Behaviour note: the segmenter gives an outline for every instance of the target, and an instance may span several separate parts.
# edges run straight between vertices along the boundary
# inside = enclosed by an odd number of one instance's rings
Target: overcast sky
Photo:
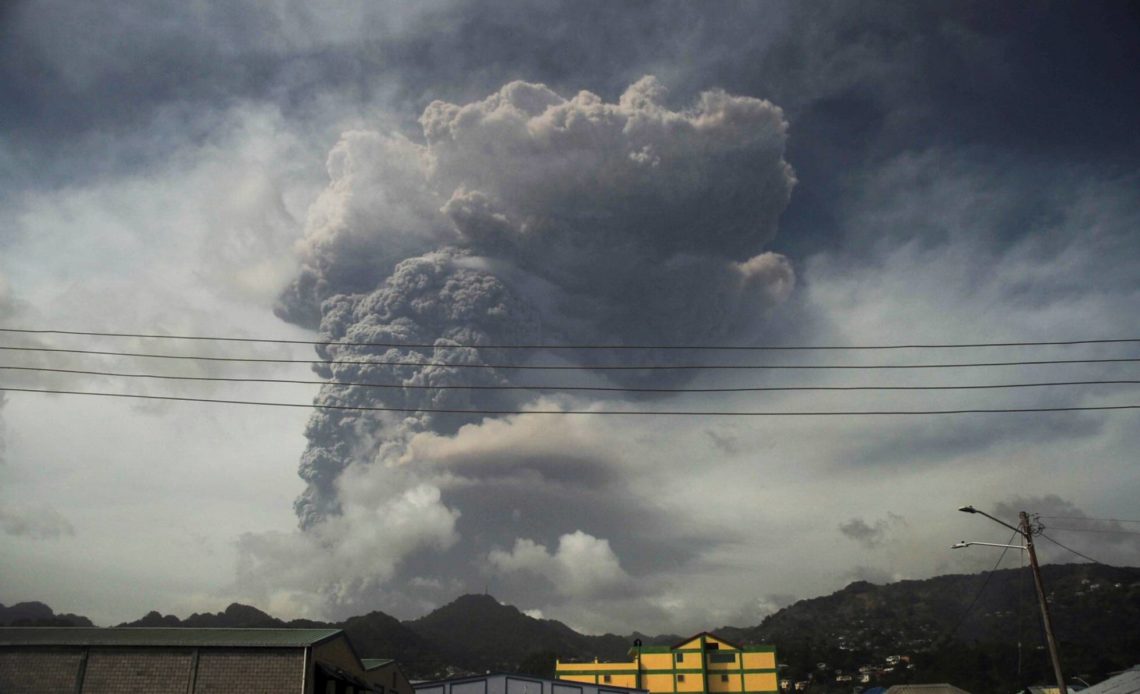
[[[1012,521],[1020,509],[1041,514],[1049,537],[1106,563],[1140,565],[1140,415],[1136,409],[910,416],[751,417],[574,415],[566,411],[717,410],[824,411],[1105,407],[1140,404],[1140,387],[1122,384],[941,391],[787,391],[650,395],[609,391],[462,390],[453,386],[670,387],[949,385],[1140,379],[1132,362],[917,370],[628,372],[603,367],[674,363],[897,364],[1140,357],[1140,343],[1007,348],[742,353],[471,349],[463,345],[874,345],[1083,340],[1140,337],[1140,137],[1140,17],[1127,2],[852,2],[243,2],[7,2],[0,9],[0,327],[437,345],[429,349],[222,343],[2,333],[0,345],[325,361],[319,367],[3,351],[0,365],[189,376],[300,379],[309,385],[176,381],[0,369],[6,387],[409,409],[401,414],[0,392],[0,603],[38,600],[109,625],[155,610],[183,615],[243,601],[282,617],[340,618],[377,609],[411,619],[471,591],[590,632],[692,632],[728,624],[748,626],[793,600],[832,592],[857,579],[879,582],[989,569],[998,557],[986,548],[950,551],[958,539],[1008,542],[1008,530],[954,509],[967,502]],[[432,409],[556,411],[564,414],[440,415]],[[463,363],[463,367],[342,364],[364,359]],[[407,385],[399,390],[319,385],[330,379]],[[1045,561],[1081,559],[1042,539]],[[505,364],[577,367],[547,372],[501,368]]]

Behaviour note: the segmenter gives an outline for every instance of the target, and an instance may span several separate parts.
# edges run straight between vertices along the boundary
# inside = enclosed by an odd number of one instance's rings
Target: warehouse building
[[[638,689],[589,683],[578,683],[512,674],[489,674],[418,683],[414,684],[415,694],[648,694],[644,689]]]
[[[88,694],[142,692],[153,694],[263,693],[294,692],[301,694],[357,694],[364,691],[380,694],[412,694],[410,686],[392,661],[365,666],[341,629],[119,628],[19,627],[0,629],[0,692],[7,694]]]
[[[383,684],[388,694],[413,694],[413,688],[410,681],[400,667],[395,659],[381,659],[363,658],[361,661],[370,682]]]
[[[556,663],[556,678],[569,681],[647,689],[652,694],[765,694],[778,691],[775,649],[771,646],[739,646],[707,632],[703,632],[672,646],[642,646],[638,640],[630,651],[631,661],[618,663]]]

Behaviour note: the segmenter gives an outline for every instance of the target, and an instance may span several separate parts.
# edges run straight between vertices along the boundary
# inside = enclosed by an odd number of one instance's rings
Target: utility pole
[[[1024,546],[1017,546],[980,542],[969,542],[963,541],[955,544],[951,548],[960,548],[972,545],[983,545],[1021,549],[1028,553],[1032,573],[1041,610],[1046,637],[1055,676],[1060,694],[1068,694],[1060,663],[1060,658],[1047,601],[1032,538],[1035,531],[1025,510],[1019,513],[1019,526],[1015,527],[983,511],[977,509],[971,505],[958,508],[960,512],[982,515],[1014,531],[1023,538]]]
[[[1024,538],[1043,619],[1045,632],[1055,677],[1061,694],[1067,694],[1067,689],[1061,667],[1059,653],[1053,629],[1052,621],[1048,605],[1032,538],[1034,532],[1028,515],[1024,510],[1019,513],[1020,523],[1020,531]]]

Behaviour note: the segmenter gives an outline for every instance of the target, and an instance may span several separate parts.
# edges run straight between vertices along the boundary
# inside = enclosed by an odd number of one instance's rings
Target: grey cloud
[[[522,606],[558,607],[570,615],[584,596],[606,601],[630,598],[630,605],[612,605],[609,617],[593,615],[594,623],[614,625],[620,610],[651,610],[643,602],[652,599],[670,571],[695,559],[694,547],[707,549],[737,538],[724,528],[705,528],[697,518],[678,525],[646,492],[635,489],[629,463],[614,453],[625,445],[618,431],[604,432],[582,419],[520,416],[462,426],[454,435],[425,430],[394,446],[401,455],[385,464],[356,464],[344,471],[334,487],[340,513],[313,522],[304,532],[287,535],[251,535],[242,540],[242,590],[263,602],[286,595],[317,604],[323,612],[345,616],[361,605],[383,603],[387,609],[412,617],[460,592],[478,590],[490,584],[494,593]],[[393,509],[407,507],[410,493],[425,521],[406,524],[394,519]],[[577,555],[596,558],[596,568],[569,575],[558,569]],[[353,558],[359,551],[372,558],[366,562]],[[666,614],[654,613],[660,624]]]
[[[980,415],[959,417],[953,426],[931,421],[900,425],[889,423],[881,430],[866,435],[865,444],[852,449],[844,463],[854,465],[876,467],[938,465],[954,459],[987,451],[999,456],[1006,446],[1015,445],[1030,434],[1040,441],[1071,441],[1075,439],[1090,439],[1103,432],[1104,418],[1096,414],[1068,413],[1062,417],[1038,417],[1028,421]],[[1010,404],[1026,406],[1027,401],[1036,407],[1063,406],[1072,402],[1068,394],[1061,392],[1037,398],[1032,394]]]
[[[1089,514],[1072,502],[1054,493],[1041,496],[1014,497],[994,504],[991,514],[1013,525],[1017,525],[1020,511],[1028,512],[1032,521],[1042,526],[1044,535],[1034,542],[1042,561],[1067,563],[1088,561],[1070,549],[1105,563],[1117,565],[1133,565],[1140,561],[1140,538],[1134,528],[1113,520],[1101,520]],[[1050,538],[1055,539],[1060,545],[1051,542]]]
[[[751,61],[715,54],[710,57],[723,86],[732,90],[766,95],[784,106],[795,125],[788,152],[803,181],[782,222],[788,232],[776,247],[794,258],[843,240],[844,211],[838,203],[859,186],[852,180],[885,159],[931,148],[967,149],[992,160],[1008,158],[1064,167],[1079,163],[1109,176],[1134,171],[1140,150],[1129,126],[1138,116],[1137,102],[1124,96],[1140,89],[1140,27],[1126,8],[1100,3],[1093,12],[1079,2],[1046,6],[1030,3],[997,5],[975,2],[921,2],[901,8],[889,3],[812,0],[791,5],[787,27],[772,44],[756,48]],[[862,244],[852,241],[845,250],[858,253]]]
[[[226,111],[235,103],[271,103],[295,126],[324,139],[335,135],[327,120],[365,117],[382,104],[414,125],[415,112],[436,97],[467,101],[518,78],[576,89],[585,84],[610,96],[653,67],[670,67],[679,47],[697,57],[730,35],[750,45],[779,27],[780,8],[740,4],[737,17],[680,2],[619,5],[602,2],[559,2],[536,6],[507,2],[425,2],[384,8],[367,2],[343,2],[335,12],[323,12],[305,3],[284,0],[277,2],[207,2],[190,7],[174,3],[135,5],[93,1],[78,8],[59,2],[5,2],[0,39],[0,114],[8,135],[4,152],[17,166],[5,169],[15,185],[55,185],[144,170],[170,156],[182,144],[208,142],[224,123]],[[709,85],[703,75],[690,81],[698,88]]]
[[[847,522],[839,525],[839,530],[844,536],[857,542],[869,549],[877,548],[889,540],[889,535],[893,529],[906,525],[906,521],[902,516],[889,512],[885,518],[876,520],[873,524],[868,524],[863,518],[853,518]]]
[[[15,537],[22,537],[35,540],[53,540],[61,537],[75,535],[75,530],[71,523],[59,512],[47,506],[39,505],[20,505],[6,504],[0,506],[0,526],[7,535]]]
[[[0,274],[0,321],[8,321],[10,316],[12,300],[10,296],[7,281],[3,274]],[[0,390],[0,466],[5,465],[6,455],[6,444],[5,427],[3,413],[7,400],[7,392]]]
[[[870,546],[874,546],[881,537],[884,531],[882,527],[873,528],[860,518],[855,518],[839,526],[841,533],[850,538],[865,543]]]
[[[721,623],[726,625],[743,627],[758,625],[768,616],[794,603],[800,598],[795,595],[787,593],[771,593],[745,602],[735,609],[725,614]]]
[[[805,287],[794,315],[810,318],[819,341],[872,343],[921,325],[923,341],[952,343],[962,336],[1035,336],[1043,341],[1059,334],[1104,334],[1106,325],[1118,325],[1138,296],[1128,265],[1118,260],[1140,253],[1134,229],[1140,218],[1131,177],[1103,176],[1086,169],[989,163],[967,152],[931,151],[892,158],[864,173],[848,199],[836,206],[844,211],[843,232],[853,246],[811,255],[801,273]],[[858,443],[843,454],[846,464],[915,467],[984,455],[1001,460],[1015,458],[1023,440],[1060,442],[1091,441],[1105,435],[1112,418],[1090,412],[1026,417],[969,415],[952,418],[884,422],[875,428],[851,431]],[[1118,377],[1119,368],[1076,366],[1033,366],[885,375],[867,383],[953,385]],[[986,394],[986,407],[1054,407],[1123,402],[1120,387],[997,390]],[[1057,351],[973,350],[967,360],[963,351],[927,351],[924,358],[934,362],[991,361],[1062,357]],[[943,392],[934,401],[945,408],[978,406],[978,393]],[[920,400],[898,393],[866,399],[885,408],[906,409]],[[1120,348],[1088,347],[1079,356],[1094,357],[1126,356]]]
[[[1137,28],[1125,9],[1102,4],[1095,13],[1075,2],[1046,7],[1029,3],[999,6],[978,2],[925,2],[898,8],[888,3],[814,0],[793,5],[788,29],[764,55],[764,68],[751,74],[767,80],[774,96],[792,108],[797,121],[829,138],[807,146],[835,145],[840,137],[851,138],[844,152],[856,154],[868,147],[927,147],[939,140],[1007,148],[1042,147],[1072,156],[1075,131],[1095,122],[1102,132],[1080,141],[1107,154],[1115,142],[1121,142],[1127,115],[1136,109],[1116,88],[1124,83],[1136,84]],[[1073,42],[1078,36],[1088,50]],[[1039,46],[1052,46],[1044,56]]]
[[[6,463],[6,452],[7,448],[6,437],[5,424],[3,416],[4,409],[7,402],[7,393],[0,390],[0,467]]]
[[[704,432],[716,448],[723,453],[729,455],[735,455],[740,452],[740,445],[736,436],[729,432],[710,429]]]

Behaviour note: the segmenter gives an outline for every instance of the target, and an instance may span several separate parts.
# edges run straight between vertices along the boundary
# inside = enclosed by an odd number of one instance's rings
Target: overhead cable
[[[1054,544],[1066,550],[1091,562],[1107,566],[1107,564],[1071,548],[1050,537],[1042,532],[1038,532],[1037,534]]]
[[[1048,341],[1019,341],[964,343],[913,343],[866,345],[675,345],[623,344],[458,344],[445,346],[490,349],[517,350],[710,350],[733,351],[798,351],[853,350],[935,349],[1046,346],[1064,346],[1098,344],[1140,343],[1140,338],[1098,338]],[[440,346],[434,343],[328,341],[272,338],[255,338],[144,333],[8,328],[0,327],[1,333],[44,335],[57,335],[207,341],[330,346],[380,347],[393,348],[430,348]]]
[[[0,365],[0,370],[112,377],[187,381],[306,385],[322,385],[387,389],[428,390],[551,391],[619,392],[634,393],[728,393],[806,391],[927,391],[1005,389],[1099,385],[1140,385],[1140,380],[1105,380],[988,384],[903,386],[899,385],[827,386],[754,386],[691,388],[686,387],[668,388],[607,386],[448,384],[433,385],[427,384],[379,383],[334,380],[206,376],[136,373],[7,365]]]
[[[801,411],[714,411],[692,410],[588,410],[552,409],[545,410],[529,409],[503,410],[401,407],[363,406],[294,403],[119,393],[27,388],[0,385],[0,391],[89,396],[203,403],[370,412],[402,412],[479,415],[586,415],[609,416],[701,416],[772,417],[861,416],[896,416],[1056,412],[1130,410],[1140,409],[1140,404],[1027,408],[992,408],[932,410]]]
[[[18,346],[0,346],[1,351],[56,353],[217,362],[323,364],[425,367],[473,368],[512,370],[657,371],[670,370],[884,370],[933,369],[1078,364],[1127,363],[1140,362],[1140,357],[1088,359],[1040,360],[994,362],[901,364],[740,364],[624,365],[570,365],[494,364],[424,361],[338,360],[204,356],[200,355],[182,355]]]
[[[1053,531],[1059,531],[1081,533],[1123,534],[1124,535],[1140,535],[1140,531],[1122,529],[1118,530],[1098,528],[1068,528],[1064,527],[1050,526],[1049,529]]]
[[[943,643],[947,643],[952,638],[976,605],[984,592],[994,574],[999,567],[1009,549],[1009,546],[1005,546],[999,556],[993,567],[986,573],[985,578],[970,603],[960,616],[952,628],[946,634],[943,638]],[[1017,535],[1018,531],[1015,531],[1006,544],[1009,545]]]
[[[1040,515],[1039,513],[1038,517],[1043,519],[1060,520],[1094,521],[1103,522],[1132,523],[1140,523],[1140,520],[1135,520],[1111,518],[1078,517],[1072,516],[1056,516]]]

